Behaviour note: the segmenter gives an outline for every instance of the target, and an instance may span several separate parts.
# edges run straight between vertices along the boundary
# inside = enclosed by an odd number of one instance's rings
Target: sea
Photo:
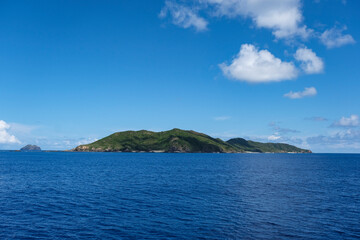
[[[232,154],[102,153],[40,152],[0,152],[0,239],[360,239],[360,154]]]

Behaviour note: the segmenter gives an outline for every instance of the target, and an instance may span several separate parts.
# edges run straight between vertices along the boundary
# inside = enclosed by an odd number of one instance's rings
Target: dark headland
[[[284,143],[264,143],[252,141],[248,141],[242,138],[234,138],[227,141],[224,141],[218,138],[213,138],[205,134],[193,131],[177,129],[176,128],[168,131],[156,132],[143,130],[139,131],[127,131],[114,133],[104,138],[89,144],[79,146],[69,151],[82,152],[165,152],[174,153],[178,152],[183,153],[244,153],[248,152],[261,153],[311,153],[310,150],[303,149]]]

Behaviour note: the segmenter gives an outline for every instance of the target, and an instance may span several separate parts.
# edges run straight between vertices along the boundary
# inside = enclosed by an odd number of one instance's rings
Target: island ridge
[[[182,130],[176,128],[168,131],[154,132],[145,130],[117,132],[104,138],[89,144],[79,146],[69,151],[82,152],[165,152],[174,153],[178,152],[185,153],[244,153],[248,152],[261,153],[311,153],[311,150],[302,149],[288,144],[280,143],[263,143],[250,141],[240,138],[236,138],[225,141],[218,138],[213,138],[205,134],[189,130]]]

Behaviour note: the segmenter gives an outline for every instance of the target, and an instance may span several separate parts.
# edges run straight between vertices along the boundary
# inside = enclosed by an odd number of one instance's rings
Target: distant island
[[[79,152],[157,152],[180,153],[311,153],[310,150],[303,149],[284,143],[263,143],[252,141],[248,141],[242,138],[234,138],[227,141],[224,141],[218,138],[213,138],[205,134],[189,130],[182,130],[176,128],[168,131],[158,132],[146,131],[148,130],[118,132],[92,143],[78,146],[70,151]]]
[[[20,151],[26,151],[24,152],[35,151],[41,151],[41,148],[40,147],[35,145],[29,145],[31,144],[27,145],[20,149]]]

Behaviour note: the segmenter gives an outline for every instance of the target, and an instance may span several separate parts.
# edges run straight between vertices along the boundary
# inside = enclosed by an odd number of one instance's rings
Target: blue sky
[[[116,131],[145,129],[157,131],[168,130],[173,128],[192,129],[226,140],[232,137],[238,137],[269,142],[284,142],[311,149],[315,152],[360,152],[360,88],[359,47],[360,31],[359,0],[310,0],[306,1],[294,0],[223,0],[163,1],[0,1],[0,149],[17,149],[26,144],[36,144],[45,149],[70,149],[77,145],[99,139]]]

